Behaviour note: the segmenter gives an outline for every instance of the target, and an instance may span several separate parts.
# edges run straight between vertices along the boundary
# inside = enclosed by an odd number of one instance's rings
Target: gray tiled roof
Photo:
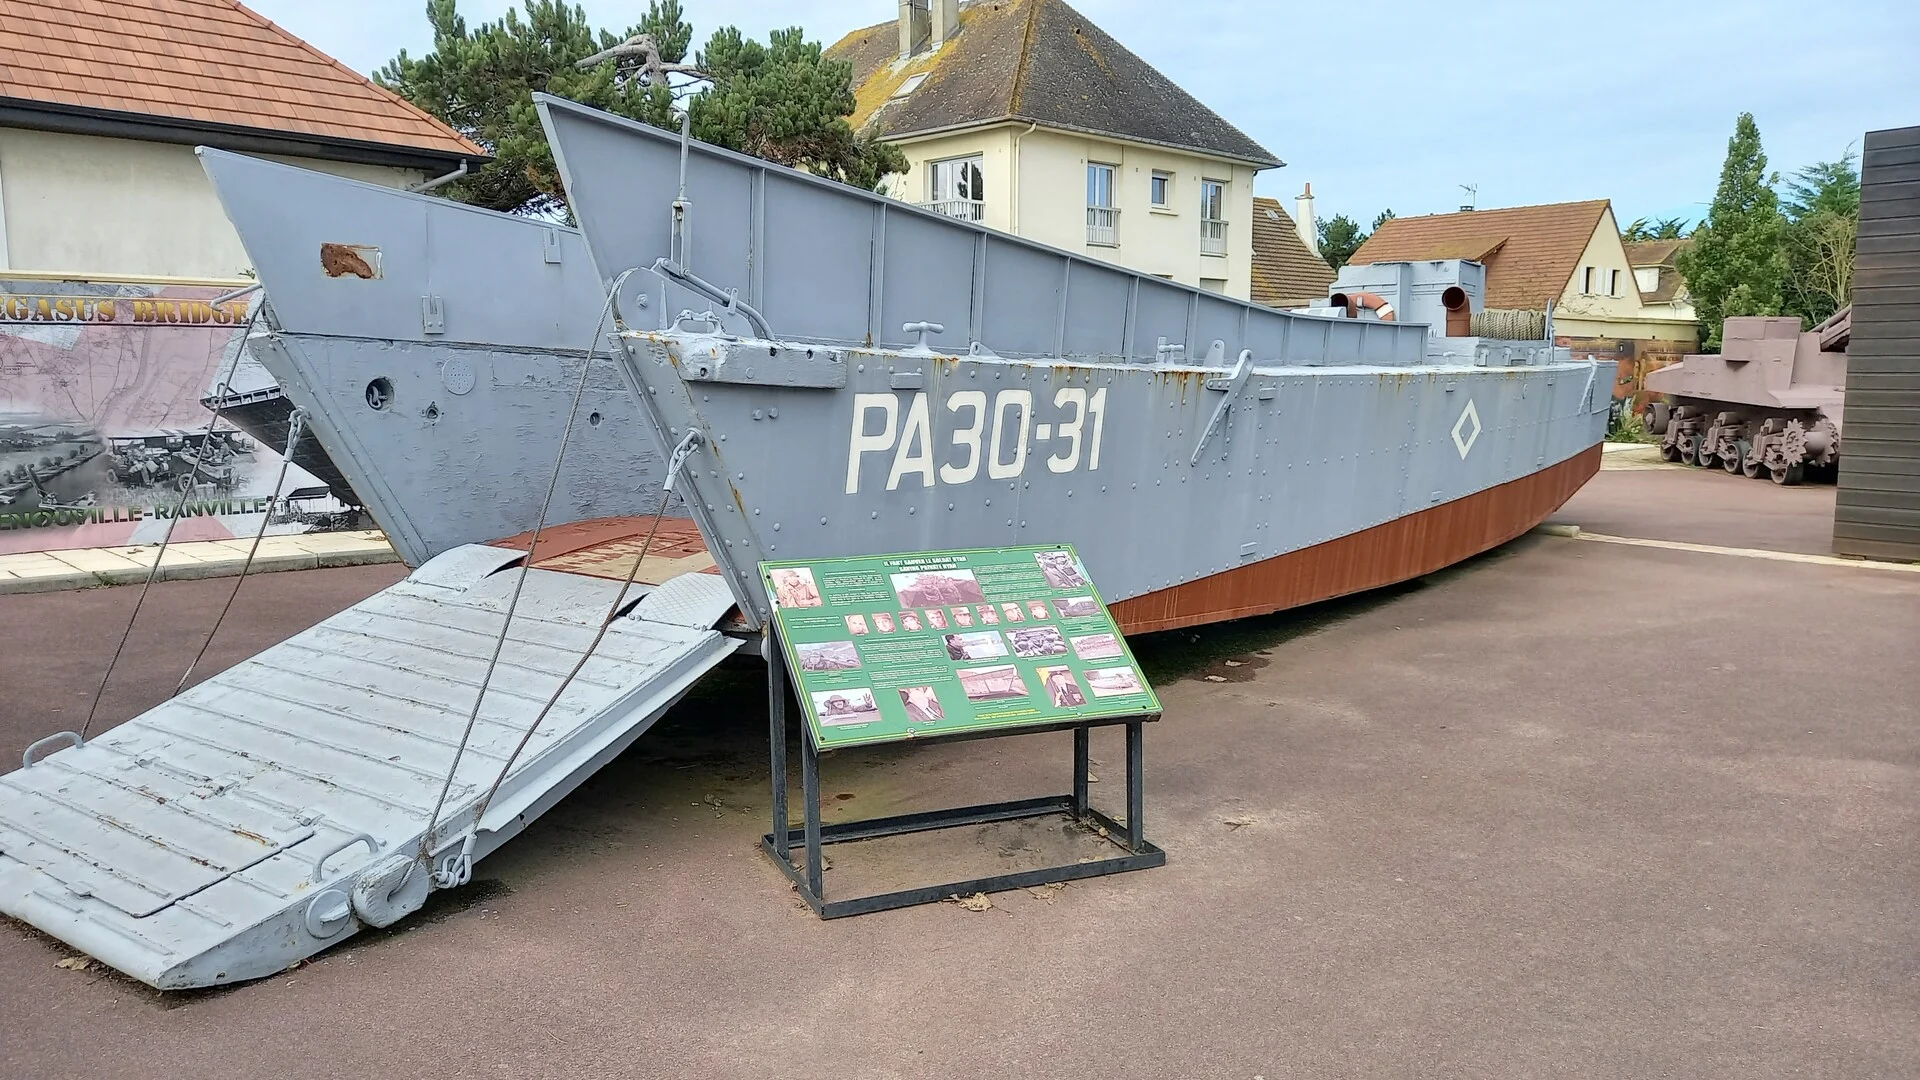
[[[898,63],[897,22],[880,24],[850,33],[828,51],[831,56],[852,62],[857,105],[852,122],[890,139],[1006,120],[1013,120],[1190,150],[1271,168],[1283,162],[1105,33],[1062,0],[976,0],[960,8],[960,30],[938,52]],[[891,96],[911,75],[924,71],[928,77],[904,99]]]

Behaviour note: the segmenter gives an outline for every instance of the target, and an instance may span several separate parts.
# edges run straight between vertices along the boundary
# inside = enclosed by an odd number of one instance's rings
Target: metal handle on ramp
[[[45,737],[30,744],[22,754],[22,769],[35,765],[34,755],[38,750],[60,741],[67,741],[76,749],[84,745],[85,739],[80,733],[72,731],[63,731]]]
[[[312,881],[317,884],[322,880],[322,867],[327,860],[353,846],[364,841],[371,854],[378,854],[379,842],[368,833],[360,833],[342,842],[318,857],[313,864]]]

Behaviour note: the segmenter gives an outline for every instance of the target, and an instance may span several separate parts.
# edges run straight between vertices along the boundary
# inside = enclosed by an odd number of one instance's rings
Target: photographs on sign
[[[971,609],[962,606],[952,608],[954,625],[962,628],[971,627],[974,623],[974,617]]]
[[[777,607],[791,609],[819,607],[824,604],[811,570],[807,568],[783,568],[770,571]]]
[[[927,627],[938,630],[945,630],[948,626],[946,612],[939,608],[929,608],[924,613]],[[964,607],[958,610],[965,611]]]
[[[1075,654],[1082,660],[1092,660],[1114,658],[1122,656],[1122,647],[1117,635],[1110,633],[1099,633],[1073,637],[1071,641]]]
[[[1061,618],[1079,618],[1099,615],[1099,604],[1090,596],[1077,596],[1055,600],[1054,605]]]
[[[1049,611],[1045,601],[1028,601],[1027,608],[1029,616],[1035,621],[1045,621],[1049,616]]]
[[[902,607],[916,607],[921,608],[985,601],[985,595],[971,570],[939,570],[890,575],[892,585]]]
[[[1052,706],[1056,708],[1076,708],[1086,704],[1086,698],[1070,668],[1062,667],[1043,667],[1036,670]]]
[[[1091,669],[1085,672],[1088,686],[1095,697],[1111,697],[1142,693],[1144,688],[1132,667],[1119,667]]]
[[[812,672],[851,670],[861,668],[861,662],[853,641],[799,644],[796,648],[802,670]]]
[[[849,633],[858,636],[869,634],[869,627],[866,617],[861,613],[846,615],[845,620]]]
[[[871,690],[866,688],[850,689],[812,692],[811,697],[821,724],[825,726],[847,726],[871,723],[881,718]]]
[[[1008,631],[1007,635],[1012,641],[1014,655],[1024,659],[1065,654],[1068,650],[1068,643],[1056,628],[1049,626],[1039,626]]]
[[[904,632],[917,632],[924,629],[919,613],[911,610],[899,612],[899,627]]]
[[[951,633],[945,636],[944,640],[949,658],[956,661],[972,661],[1007,656],[1007,649],[1000,635],[993,632],[977,632],[968,634]]]
[[[1087,581],[1083,570],[1069,552],[1062,551],[1036,553],[1035,558],[1040,565],[1044,575],[1050,586],[1055,589],[1077,589],[1086,587]]]
[[[1025,621],[1024,607],[1017,602],[1001,603],[1001,609],[1007,623],[1020,623]]]
[[[977,607],[978,617],[982,625],[997,625],[1000,621],[999,611],[991,604],[982,604]]]
[[[875,629],[881,633],[892,633],[896,630],[893,614],[885,612],[874,613],[872,618]]]
[[[910,720],[917,723],[932,723],[945,718],[945,713],[933,688],[929,686],[901,688],[898,692]]]
[[[959,669],[957,673],[965,695],[969,700],[980,701],[1029,696],[1029,691],[1018,669],[1012,665]]]

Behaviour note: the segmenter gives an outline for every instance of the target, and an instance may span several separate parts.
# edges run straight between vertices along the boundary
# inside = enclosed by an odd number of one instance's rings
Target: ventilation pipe
[[[1395,321],[1395,314],[1393,306],[1386,298],[1374,293],[1361,291],[1352,293],[1333,293],[1329,299],[1329,306],[1345,308],[1347,318],[1358,318],[1361,309],[1374,311],[1378,320],[1388,322]]]
[[[1469,297],[1464,289],[1455,285],[1446,288],[1441,295],[1441,302],[1446,311],[1445,322],[1445,337],[1460,337],[1471,336],[1471,313]]]

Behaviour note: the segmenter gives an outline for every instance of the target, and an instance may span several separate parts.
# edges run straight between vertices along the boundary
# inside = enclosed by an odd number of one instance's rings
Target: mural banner
[[[1058,545],[760,563],[802,707],[820,749],[995,729],[1014,729],[1161,712],[1160,706],[1073,547]]]
[[[256,294],[214,304],[229,288],[216,286],[9,279],[0,272],[0,553],[159,543],[170,531],[173,542],[250,536],[259,530],[281,469],[280,447],[263,445],[208,406],[222,392],[272,391],[274,381],[241,348]],[[269,533],[294,532],[355,523],[349,509],[333,500],[316,478],[296,466],[289,469],[284,491],[301,495],[275,509]]]

